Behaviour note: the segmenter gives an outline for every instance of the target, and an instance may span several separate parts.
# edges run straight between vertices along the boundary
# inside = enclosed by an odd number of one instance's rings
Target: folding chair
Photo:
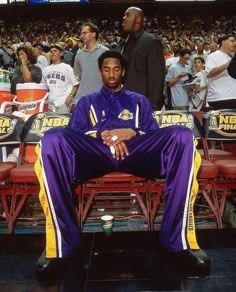
[[[10,232],[13,232],[16,220],[44,220],[44,216],[38,199],[39,187],[39,183],[34,170],[34,162],[31,156],[29,161],[27,161],[26,150],[28,145],[36,145],[40,140],[48,129],[55,127],[65,127],[69,122],[70,114],[42,112],[33,115],[29,118],[24,127],[22,141],[20,145],[20,154],[18,166],[12,170],[10,174],[13,185],[13,193],[10,215]],[[39,216],[36,216],[33,211],[39,212]],[[34,159],[36,159],[36,154]]]
[[[215,185],[215,181],[218,176],[218,167],[212,162],[207,161],[204,159],[202,159],[201,165],[199,170],[197,180],[198,178],[199,188],[210,210],[210,214],[195,215],[196,218],[213,218],[216,220],[218,228],[222,228],[222,223],[219,208],[219,203],[217,197]],[[201,143],[203,136],[203,128],[201,125],[199,117],[201,116],[198,112],[176,111],[172,111],[163,111],[155,112],[155,117],[160,127],[167,127],[173,125],[180,125],[185,126],[192,130],[195,137]],[[154,228],[154,222],[157,215],[158,208],[162,205],[160,203],[164,195],[164,190],[165,182],[163,178],[155,178],[149,182],[150,204],[150,218],[151,230],[155,229]]]
[[[133,218],[142,218],[146,220],[148,228],[150,228],[149,216],[148,187],[148,180],[145,178],[122,172],[113,172],[100,177],[91,179],[78,186],[76,192],[79,196],[78,206],[81,229],[85,221],[85,220],[92,221],[101,220],[101,216],[105,213],[98,213],[94,215],[89,213],[93,210],[100,209],[104,210],[110,214],[115,211],[114,219],[117,221],[127,220]],[[135,204],[135,211],[132,210],[132,204]]]
[[[206,153],[204,150],[203,144],[201,149],[198,149],[199,152],[203,158],[209,160],[214,159],[225,158],[229,157],[236,156],[236,151],[232,151],[232,146],[230,149],[230,145],[222,143],[224,142],[220,140],[218,140],[218,145],[216,145],[216,148],[208,148],[208,154],[207,152],[208,157],[207,158]],[[206,113],[207,112],[199,111],[194,111],[193,113],[195,117],[199,120],[201,126],[203,126],[203,118]]]
[[[207,156],[209,160],[213,160],[219,169],[219,178],[216,185],[217,190],[219,196],[221,196],[220,208],[220,212],[221,216],[223,216],[225,205],[226,200],[227,196],[236,196],[235,190],[236,188],[236,157],[231,156],[227,157],[216,158],[212,159],[209,154],[208,144],[207,142],[212,140],[221,141],[228,141],[234,144],[236,149],[236,109],[227,109],[225,110],[211,111],[204,115],[203,119],[204,123],[205,133],[205,139],[204,148]]]
[[[16,162],[9,162],[3,161],[5,162],[0,162],[0,195],[1,199],[0,210],[0,219],[6,220],[8,231],[10,231],[9,227],[10,217],[10,208],[12,197],[12,185],[10,179],[10,171],[16,167]],[[0,145],[4,147],[15,145],[19,145],[21,140],[20,141],[22,130],[25,122],[21,119],[12,115],[0,114]]]

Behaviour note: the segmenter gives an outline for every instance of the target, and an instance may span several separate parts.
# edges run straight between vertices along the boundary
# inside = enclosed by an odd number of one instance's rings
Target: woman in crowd
[[[29,46],[22,46],[17,49],[17,51],[18,65],[17,65],[15,70],[12,76],[11,83],[11,92],[12,94],[16,94],[16,86],[18,83],[22,83],[31,82],[40,83],[40,82],[42,78],[42,73],[41,68],[36,65],[37,61],[37,57],[35,53],[33,48]]]

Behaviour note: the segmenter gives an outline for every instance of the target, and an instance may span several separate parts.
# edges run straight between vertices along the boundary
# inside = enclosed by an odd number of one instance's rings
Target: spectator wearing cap
[[[43,69],[43,82],[46,83],[49,89],[49,95],[48,99],[49,107],[49,111],[55,110],[58,112],[70,112],[74,97],[78,88],[79,83],[75,77],[72,67],[69,65],[61,62],[61,60],[63,53],[62,47],[58,44],[53,44],[50,48],[50,56],[52,64]]]
[[[236,108],[236,81],[229,74],[227,70],[235,50],[236,44],[236,40],[234,35],[229,34],[222,36],[219,40],[219,49],[212,53],[207,57],[205,69],[207,74],[208,82],[208,91],[207,100],[209,104],[213,109],[217,109]]]
[[[37,57],[37,61],[36,65],[40,67],[41,69],[42,71],[43,69],[43,68],[47,67],[49,64],[47,59],[43,53],[43,48],[41,44],[35,44],[33,45],[35,52],[35,53]]]
[[[206,57],[211,53],[210,45],[210,41],[205,41],[204,44],[204,48],[203,52]]]

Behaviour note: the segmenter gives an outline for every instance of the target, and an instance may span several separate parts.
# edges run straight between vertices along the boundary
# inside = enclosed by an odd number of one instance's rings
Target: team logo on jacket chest
[[[118,118],[124,120],[129,120],[133,119],[133,112],[132,114],[129,110],[125,109],[119,114]]]

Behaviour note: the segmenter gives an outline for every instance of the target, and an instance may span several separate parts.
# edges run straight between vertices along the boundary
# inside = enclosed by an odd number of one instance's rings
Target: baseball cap
[[[50,49],[55,48],[61,51],[63,51],[62,47],[58,44],[51,44],[49,50],[52,50]]]

